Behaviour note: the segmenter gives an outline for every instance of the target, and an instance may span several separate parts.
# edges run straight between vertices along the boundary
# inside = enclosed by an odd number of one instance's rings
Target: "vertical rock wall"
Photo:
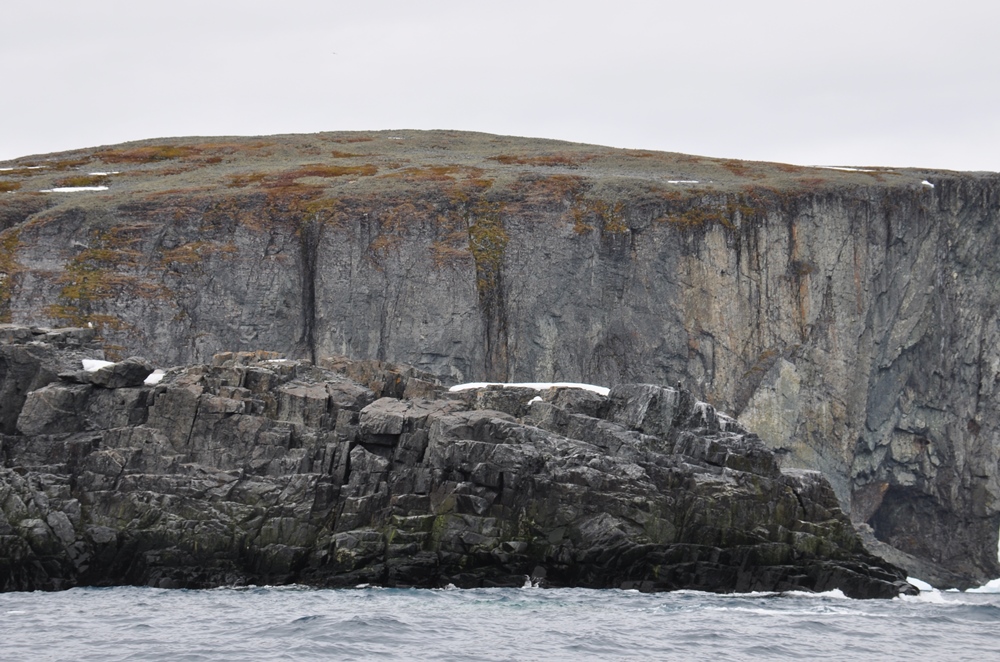
[[[785,465],[823,469],[856,522],[872,526],[877,537],[948,572],[985,578],[1000,575],[995,551],[1000,515],[995,387],[999,370],[997,313],[1000,182],[990,177],[941,176],[931,186],[859,187],[793,195],[766,189],[703,198],[700,215],[609,193],[602,206],[573,211],[571,199],[540,204],[495,191],[475,205],[438,195],[341,200],[336,213],[269,206],[263,198],[195,194],[116,208],[42,212],[20,227],[16,260],[22,267],[10,307],[15,322],[58,321],[66,312],[113,321],[101,330],[111,349],[154,357],[165,364],[205,360],[217,351],[263,349],[309,358],[335,354],[405,362],[450,381],[485,379],[682,383],[703,398],[736,415],[784,457]],[[73,298],[74,290],[95,264],[114,276]]]

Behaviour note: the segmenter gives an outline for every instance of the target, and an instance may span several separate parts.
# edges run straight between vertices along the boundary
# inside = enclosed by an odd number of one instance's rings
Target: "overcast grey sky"
[[[711,1],[466,1],[176,0],[155,3],[136,0],[7,0],[0,25],[0,60],[5,64],[0,86],[0,159],[152,137],[198,135],[247,135],[353,129],[444,128],[555,138],[608,145],[807,164],[919,166],[971,170],[1000,170],[1000,2],[963,0]]]

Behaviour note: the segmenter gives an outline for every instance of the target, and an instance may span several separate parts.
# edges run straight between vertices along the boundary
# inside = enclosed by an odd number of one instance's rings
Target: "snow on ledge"
[[[697,180],[667,180],[667,183],[672,184],[696,184],[701,183]]]
[[[154,385],[159,383],[163,378],[165,374],[165,371],[161,369],[156,369],[145,378],[144,383],[146,385]]]
[[[80,187],[59,187],[41,190],[40,192],[51,192],[62,193],[75,192],[98,191],[104,191],[108,190],[108,186],[82,186]]]
[[[591,391],[599,394],[603,396],[607,396],[611,390],[607,387],[587,384],[562,382],[552,383],[531,382],[525,383],[499,383],[475,382],[471,383],[461,384],[450,387],[449,392],[455,392],[483,388],[491,386],[530,388],[537,390],[547,390],[554,387],[563,388],[576,388]]]
[[[927,180],[924,180],[920,183],[924,186],[929,187],[933,189],[934,188],[934,184]]]
[[[116,364],[110,361],[94,359],[81,359],[83,370],[92,373],[96,372],[102,368],[108,366]],[[165,371],[161,369],[156,369],[145,378],[144,385],[154,385],[159,383],[165,375]]]
[[[874,172],[878,172],[878,170],[872,169],[868,169],[852,167],[840,166],[813,166],[817,168],[833,170],[848,172],[862,172],[867,173]]]

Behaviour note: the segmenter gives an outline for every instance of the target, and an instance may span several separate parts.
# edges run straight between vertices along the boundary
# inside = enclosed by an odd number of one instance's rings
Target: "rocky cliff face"
[[[112,354],[141,353],[163,364],[206,361],[219,350],[271,350],[316,361],[329,354],[405,362],[448,382],[481,379],[676,383],[735,415],[779,454],[785,466],[825,471],[852,518],[939,585],[970,585],[998,575],[997,535],[1000,519],[996,410],[998,269],[995,262],[1000,181],[996,175],[881,169],[850,171],[740,162],[449,132],[396,132],[282,137],[254,140],[148,142],[23,160],[0,175],[13,191],[0,197],[0,312],[15,323],[94,324]],[[63,183],[109,186],[97,192],[41,193]]]
[[[866,552],[824,478],[817,472],[783,472],[760,440],[686,391],[650,385],[618,385],[607,397],[574,389],[485,388],[460,394],[448,394],[426,375],[378,362],[323,359],[322,367],[260,353],[219,354],[212,364],[173,369],[157,385],[144,384],[152,366],[134,358],[90,372],[71,370],[24,396],[13,433],[0,436],[0,591],[127,583],[171,587],[299,582],[329,587],[371,583],[393,586],[520,586],[528,579],[543,585],[727,591],[840,589],[852,597],[892,597],[912,590],[898,570]],[[0,356],[10,357],[31,346],[71,358],[87,330],[52,331],[25,336],[7,328],[13,342],[0,346]],[[31,377],[10,371],[0,377],[8,391]]]

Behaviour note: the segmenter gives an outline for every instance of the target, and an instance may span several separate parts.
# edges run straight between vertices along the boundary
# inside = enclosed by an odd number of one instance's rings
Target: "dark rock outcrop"
[[[137,584],[182,587],[299,582],[319,586],[513,586],[528,580],[542,585],[724,591],[840,590],[852,597],[889,597],[912,590],[900,571],[865,551],[826,480],[817,472],[781,471],[773,454],[754,435],[683,390],[647,385],[615,386],[608,397],[567,389],[500,389],[447,393],[430,375],[374,361],[323,360],[324,368],[263,353],[230,353],[209,364],[170,370],[158,385],[104,387],[76,382],[71,371],[29,392],[17,414],[17,432],[0,437],[0,590],[58,589],[81,585]],[[2,348],[6,353],[26,340],[15,334]],[[74,330],[52,333],[56,345]],[[8,371],[0,387],[21,376]]]
[[[1000,523],[1000,301],[1000,175],[881,167],[850,171],[737,161],[458,132],[392,131],[253,138],[162,140],[21,159],[0,174],[20,187],[0,197],[0,322],[94,325],[114,356],[143,355],[161,364],[206,363],[217,351],[264,349],[315,361],[328,354],[409,364],[442,380],[556,381],[678,383],[730,413],[779,453],[783,466],[822,470],[846,511],[921,573],[932,567],[940,586],[970,586],[1000,576],[997,546]],[[45,193],[65,179],[104,171],[105,192]]]

